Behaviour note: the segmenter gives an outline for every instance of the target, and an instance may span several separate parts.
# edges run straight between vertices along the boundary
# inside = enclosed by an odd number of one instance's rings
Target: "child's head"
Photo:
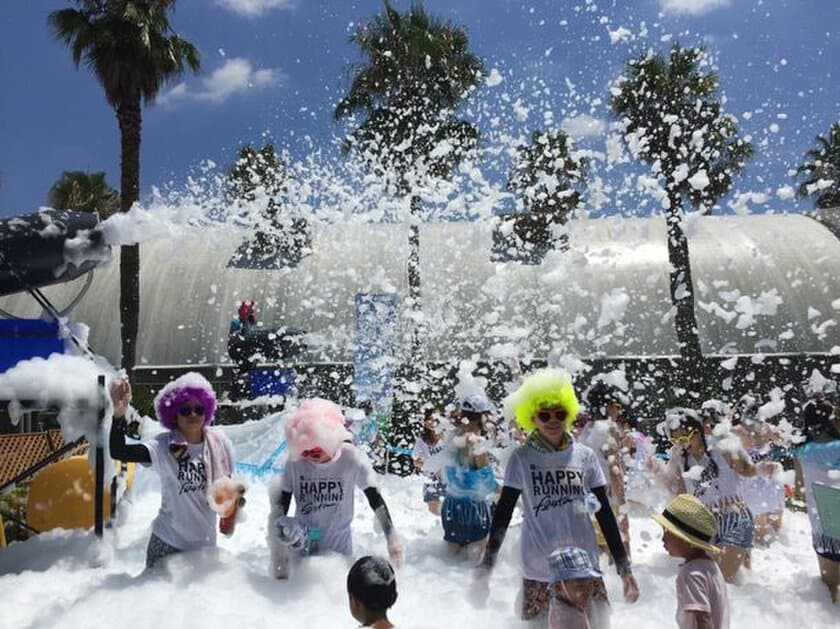
[[[711,543],[718,531],[715,515],[699,500],[690,494],[680,494],[669,502],[662,514],[655,514],[651,517],[663,527],[663,544],[669,555],[682,558],[688,558],[695,555],[700,551],[711,553],[716,553],[721,550]]]
[[[568,374],[556,369],[544,369],[536,372],[524,380],[519,388],[505,399],[504,407],[506,416],[515,418],[520,427],[528,434],[537,428],[544,437],[546,432],[554,432],[570,429],[578,413],[579,405],[575,392]]]
[[[356,561],[347,574],[347,587],[350,610],[353,617],[364,625],[368,625],[387,616],[387,611],[395,602],[397,598],[396,580],[394,571],[390,563],[382,557],[366,556]]]
[[[549,557],[550,579],[556,593],[558,590],[568,602],[581,609],[585,608],[587,603],[594,593],[597,579],[601,578],[602,574],[599,570],[595,568],[589,555],[584,549],[572,546],[558,548]]]
[[[343,441],[352,437],[345,427],[345,418],[340,408],[333,402],[318,398],[303,401],[300,405],[286,420],[284,426],[285,435],[290,447],[290,453],[293,460],[305,459],[315,462],[325,462],[335,457],[337,451]]]

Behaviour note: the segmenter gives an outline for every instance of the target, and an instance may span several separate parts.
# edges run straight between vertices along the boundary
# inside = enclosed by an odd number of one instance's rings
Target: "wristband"
[[[626,556],[620,560],[616,561],[616,570],[619,575],[630,574],[632,573],[630,559]]]

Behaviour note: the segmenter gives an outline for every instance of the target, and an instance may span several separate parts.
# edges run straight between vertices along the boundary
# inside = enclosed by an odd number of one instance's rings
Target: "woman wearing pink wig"
[[[349,556],[353,554],[351,524],[354,513],[354,486],[362,489],[386,536],[389,554],[393,563],[399,566],[402,556],[402,547],[397,537],[386,505],[376,486],[376,475],[367,457],[349,441],[353,437],[345,428],[345,418],[338,406],[327,400],[316,398],[304,401],[286,420],[284,428],[290,455],[278,485],[272,489],[268,540],[271,556],[270,572],[277,578],[287,578],[292,549],[301,555],[330,551]],[[293,495],[296,503],[295,517],[287,517]]]
[[[128,445],[125,440],[125,415],[131,400],[131,389],[126,380],[114,384],[111,391],[114,413],[110,434],[110,450],[112,458],[151,466],[160,476],[162,497],[160,510],[152,525],[152,531],[147,550],[146,565],[149,569],[159,560],[171,554],[216,545],[217,511],[211,506],[208,491],[212,486],[230,482],[234,458],[231,443],[225,435],[211,427],[216,406],[216,398],[210,383],[198,373],[190,372],[167,384],[154,399],[156,415],[166,430],[144,444]],[[239,486],[240,501],[245,486]]]

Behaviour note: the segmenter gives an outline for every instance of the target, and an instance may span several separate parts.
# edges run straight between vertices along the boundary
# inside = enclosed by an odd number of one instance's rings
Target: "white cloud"
[[[294,8],[297,4],[296,0],[215,0],[217,4],[239,15],[251,18],[258,17],[271,10],[276,9],[285,9]]]
[[[660,0],[661,7],[667,12],[697,15],[719,8],[729,5],[729,0]]]
[[[189,100],[219,104],[225,101],[234,94],[252,89],[258,89],[282,83],[284,76],[280,69],[262,69],[254,70],[250,62],[243,58],[233,58],[225,61],[224,65],[217,69],[208,77],[204,78],[196,88],[190,88],[184,82],[180,83],[167,92],[158,99],[159,103],[165,105]]]
[[[564,119],[560,127],[573,139],[579,139],[589,137],[599,136],[604,133],[606,126],[605,122],[601,120],[585,114],[580,115]]]

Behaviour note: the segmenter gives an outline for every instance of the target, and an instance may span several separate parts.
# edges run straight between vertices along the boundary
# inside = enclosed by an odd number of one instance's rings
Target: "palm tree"
[[[114,108],[120,129],[121,151],[120,211],[128,212],[139,197],[140,144],[142,119],[141,102],[152,103],[165,82],[181,77],[187,66],[196,73],[200,66],[199,53],[193,45],[174,34],[170,26],[167,11],[174,6],[174,0],[75,0],[80,9],[63,9],[52,12],[47,19],[55,37],[70,47],[74,64],[78,67],[83,59],[103,87],[107,101]],[[139,313],[139,246],[121,246],[120,275],[120,301],[122,352],[122,365],[130,375],[135,364]]]
[[[311,235],[308,223],[304,218],[285,215],[282,211],[289,193],[290,175],[285,165],[276,152],[274,144],[270,142],[258,150],[246,143],[239,151],[236,160],[229,170],[227,184],[228,195],[235,204],[252,203],[259,197],[266,198],[266,204],[257,215],[247,215],[242,217],[255,231],[253,239],[244,243],[237,251],[231,263],[235,266],[246,268],[273,268],[296,265],[302,257]]]
[[[104,172],[64,171],[60,177],[53,185],[48,194],[48,204],[55,209],[62,210],[72,209],[99,214],[100,218],[104,219],[119,211],[120,202],[119,193],[107,184]]]
[[[693,206],[710,212],[717,200],[731,188],[733,175],[743,170],[746,160],[752,156],[751,144],[739,137],[734,117],[723,114],[716,73],[703,68],[704,50],[696,48],[685,48],[675,45],[667,58],[661,55],[646,55],[629,61],[625,72],[612,88],[611,109],[624,128],[625,137],[664,182],[667,199],[666,213],[670,270],[670,295],[676,311],[675,324],[678,341],[691,384],[697,386],[702,378],[703,363],[695,312],[688,243],[682,227],[683,205],[686,200]]]
[[[416,190],[424,176],[446,177],[478,140],[478,131],[473,125],[455,116],[455,109],[478,84],[483,70],[483,60],[468,51],[469,40],[465,30],[427,13],[421,2],[414,2],[406,13],[397,12],[388,0],[384,0],[383,11],[358,28],[349,40],[359,48],[364,61],[354,68],[350,89],[334,110],[337,121],[360,113],[364,119],[347,138],[345,149],[357,152],[372,171],[388,179],[402,195],[409,196],[412,216],[409,237],[408,280],[410,305],[416,311],[420,311],[419,239],[420,199]],[[416,323],[412,332],[411,353],[412,363],[419,353],[419,330]]]
[[[806,176],[805,180],[799,184],[798,193],[801,198],[813,197],[816,208],[822,209],[827,208],[840,207],[840,122],[836,122],[831,125],[827,136],[821,134],[816,137],[817,146],[806,153],[805,160],[797,169],[797,177]]]
[[[517,159],[508,179],[507,188],[521,197],[526,213],[515,215],[514,230],[521,240],[535,247],[546,248],[553,244],[553,227],[564,225],[580,201],[582,185],[585,177],[585,158],[570,155],[570,141],[566,133],[560,130],[533,132],[530,144],[517,147]]]

